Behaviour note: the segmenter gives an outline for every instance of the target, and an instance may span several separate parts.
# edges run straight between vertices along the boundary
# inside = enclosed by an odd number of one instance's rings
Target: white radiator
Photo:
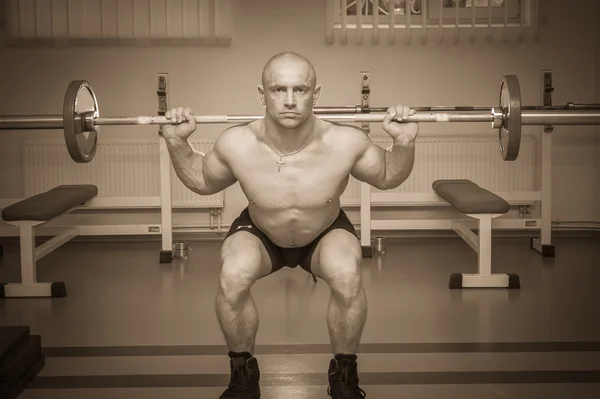
[[[77,164],[70,159],[63,141],[57,140],[50,141],[41,139],[24,143],[23,151],[23,170],[25,195],[30,196],[60,184],[96,184],[99,189],[99,197],[160,197],[159,149],[157,140],[149,139],[104,139],[100,144],[94,160],[87,164]],[[445,178],[470,179],[481,186],[495,192],[535,191],[535,137],[523,135],[519,156],[516,161],[508,162],[502,160],[499,154],[498,141],[494,138],[422,138],[417,141],[415,165],[411,175],[400,187],[385,192],[433,193],[431,185],[434,180]],[[197,195],[184,186],[171,168],[173,207],[222,207],[224,203],[224,193],[207,196]],[[342,199],[343,206],[356,206],[360,204],[360,182],[351,177]],[[195,149],[206,153],[213,145],[213,140],[190,140]],[[390,145],[389,141],[375,139],[374,142],[384,148]],[[372,187],[371,192],[381,192]]]
[[[22,161],[25,196],[30,196],[62,184],[93,184],[98,186],[98,197],[160,197],[159,141],[155,139],[104,139],[99,143],[95,157],[90,163],[80,164],[72,161],[62,140],[39,139],[25,142],[23,146]],[[223,193],[207,196],[202,196],[194,193],[183,185],[171,166],[172,207],[223,207]],[[205,153],[213,147],[213,140],[191,140],[193,147]]]
[[[509,162],[502,160],[500,153],[498,140],[494,137],[487,138],[471,137],[462,138],[452,137],[445,138],[435,137],[418,138],[416,149],[416,155],[414,168],[410,176],[402,185],[395,189],[383,191],[371,187],[371,192],[433,193],[432,184],[435,179],[469,179],[484,188],[497,192],[535,191],[535,171],[536,153],[535,138],[531,136],[522,136],[522,142],[517,160]],[[360,204],[360,182],[351,177],[347,188],[342,197],[342,204],[346,206],[356,206]],[[374,143],[384,148],[390,145],[392,141],[377,139],[373,139]]]

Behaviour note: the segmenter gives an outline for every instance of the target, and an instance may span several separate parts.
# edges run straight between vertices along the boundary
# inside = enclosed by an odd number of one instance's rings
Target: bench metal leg
[[[519,276],[515,274],[493,274],[491,262],[492,256],[492,220],[501,214],[468,214],[468,216],[478,219],[479,232],[476,236],[471,230],[462,223],[458,222],[453,223],[453,229],[478,253],[478,273],[474,274],[460,273],[453,273],[450,278],[449,289],[474,288],[512,288],[516,289],[520,288]]]
[[[491,223],[492,219],[491,215],[481,215],[478,222],[479,226],[479,240],[478,263],[479,276],[488,277],[492,275],[491,268],[492,236],[491,238],[492,228]]]
[[[21,280],[21,283],[11,283],[0,285],[0,297],[6,298],[15,297],[66,297],[66,290],[64,282],[42,283],[38,283],[36,274],[37,270],[37,259],[42,257],[56,248],[59,242],[64,242],[73,237],[73,230],[69,230],[59,236],[55,239],[50,241],[50,245],[47,244],[40,246],[39,251],[35,245],[35,240],[34,227],[42,222],[27,222],[10,223],[19,227],[20,233]]]
[[[80,229],[76,227],[73,227],[57,235],[39,246],[35,248],[35,262],[39,261],[40,259],[54,251],[56,249],[60,247],[80,234]]]
[[[20,229],[20,246],[21,268],[21,280],[23,285],[28,286],[32,286],[36,281],[35,252],[35,239],[32,224],[21,224]]]

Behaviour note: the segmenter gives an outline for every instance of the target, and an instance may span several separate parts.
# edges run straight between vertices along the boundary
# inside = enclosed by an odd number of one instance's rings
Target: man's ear
[[[315,88],[313,93],[314,93],[313,105],[314,107],[317,103],[322,91],[322,86],[319,84],[317,84]]]
[[[265,98],[265,94],[264,89],[262,85],[258,85],[257,88],[258,92],[258,96],[260,101],[263,106],[266,106]]]

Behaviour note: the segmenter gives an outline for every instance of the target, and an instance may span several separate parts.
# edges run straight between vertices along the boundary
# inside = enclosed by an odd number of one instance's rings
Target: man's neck
[[[271,146],[274,146],[282,155],[296,151],[305,146],[313,137],[315,133],[317,120],[314,116],[308,117],[298,128],[288,129],[280,126],[267,116],[266,116],[263,121],[261,134],[266,138]]]

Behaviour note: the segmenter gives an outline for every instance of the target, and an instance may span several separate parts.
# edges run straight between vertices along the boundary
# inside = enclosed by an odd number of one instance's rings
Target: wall
[[[565,3],[552,1],[542,5],[548,11],[545,45],[538,48],[541,58],[537,63],[542,69],[545,65],[554,70],[554,83],[555,91],[553,95],[554,104],[563,104],[569,101],[585,103],[594,101],[594,85],[596,65],[591,49],[596,47],[598,42],[595,25],[588,19],[587,12],[597,13],[600,9],[598,2],[581,2],[581,9],[575,10],[571,7],[565,7]],[[592,193],[596,184],[594,162],[596,150],[596,142],[595,127],[565,126],[556,126],[553,135],[553,219],[563,221],[593,220],[596,204]],[[535,52],[532,56],[539,56]]]
[[[255,0],[236,2],[232,46],[226,47],[80,48],[0,49],[0,83],[4,95],[0,97],[1,114],[44,113],[60,113],[65,88],[72,79],[86,79],[92,82],[98,96],[102,115],[153,115],[157,108],[155,80],[157,72],[168,72],[170,80],[170,104],[190,106],[196,113],[210,114],[259,113],[263,111],[257,99],[256,89],[264,62],[276,52],[287,50],[300,52],[312,60],[324,89],[320,104],[357,104],[358,72],[367,68],[372,72],[372,105],[403,103],[414,105],[488,105],[497,103],[500,79],[505,74],[516,74],[520,78],[523,104],[538,104],[540,100],[540,69],[552,69],[554,73],[554,104],[570,101],[590,102],[597,98],[598,88],[589,83],[597,79],[598,61],[589,49],[598,47],[600,40],[594,28],[600,9],[596,0],[580,0],[577,7],[566,7],[561,0],[540,0],[542,20],[539,43],[503,43],[498,39],[490,45],[481,38],[474,45],[468,41],[468,31],[459,44],[454,44],[450,30],[443,44],[436,43],[437,31],[431,28],[429,43],[423,46],[417,38],[410,44],[404,44],[400,30],[397,43],[372,45],[367,34],[362,46],[354,43],[326,45],[324,41],[324,9],[321,0]],[[557,220],[591,220],[598,217],[598,176],[594,161],[600,146],[593,127],[556,126],[553,136],[553,218]],[[28,137],[60,136],[60,132],[23,131],[16,133],[3,132],[0,142],[0,198],[19,197],[22,192],[19,144]],[[117,217],[109,213],[84,215],[86,222],[101,223],[111,220],[145,223],[159,220],[156,215],[140,212]],[[229,223],[246,203],[237,185],[227,190],[224,223]],[[130,136],[155,137],[156,129],[152,127],[112,127],[103,129],[102,137]],[[424,135],[442,132],[457,133],[482,129],[474,124],[425,124],[420,128]],[[196,134],[215,138],[219,133],[219,127],[203,126]],[[524,131],[537,132],[540,127],[524,127]],[[206,216],[196,216],[198,221],[206,221]]]

